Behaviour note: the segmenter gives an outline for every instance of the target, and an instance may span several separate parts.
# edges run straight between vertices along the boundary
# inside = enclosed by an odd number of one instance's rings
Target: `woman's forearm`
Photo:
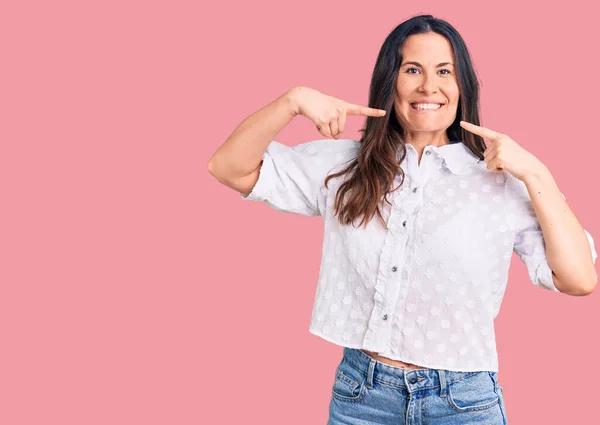
[[[562,195],[552,175],[547,167],[541,165],[535,172],[523,178],[542,230],[546,247],[546,255],[548,263],[553,272],[553,279],[556,287],[562,292],[572,295],[586,295],[593,291],[597,282],[597,275],[593,262],[589,243],[582,226]]]

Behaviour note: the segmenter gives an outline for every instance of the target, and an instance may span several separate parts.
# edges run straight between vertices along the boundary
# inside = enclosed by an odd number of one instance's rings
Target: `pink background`
[[[0,240],[0,424],[326,424],[332,383],[343,349],[308,333],[319,267],[323,226],[321,218],[279,213],[264,205],[241,201],[237,193],[218,183],[206,170],[208,158],[244,118],[296,85],[308,86],[351,102],[366,104],[371,73],[382,41],[397,24],[417,13],[431,13],[452,23],[466,40],[482,83],[482,125],[508,134],[547,165],[582,224],[600,244],[600,226],[595,222],[598,172],[598,83],[597,12],[591,1],[570,1],[537,9],[526,2],[366,2],[297,2],[89,1],[4,1],[0,7],[0,159],[2,214]],[[597,413],[600,350],[597,325],[600,321],[600,290],[587,297],[572,297],[538,289],[529,282],[524,266],[515,254],[506,296],[496,323],[500,360],[499,381],[504,388],[509,424],[593,423]],[[322,137],[308,120],[299,116],[275,138],[290,145]],[[343,138],[358,138],[363,119],[350,117]]]

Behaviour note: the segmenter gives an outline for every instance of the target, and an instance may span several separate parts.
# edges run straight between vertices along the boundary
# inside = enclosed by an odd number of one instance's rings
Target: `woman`
[[[479,126],[478,82],[464,41],[451,24],[428,15],[411,18],[392,31],[383,44],[373,73],[368,107],[351,104],[306,87],[296,87],[244,120],[213,156],[208,169],[220,182],[240,192],[242,199],[261,201],[280,211],[322,216],[325,221],[322,263],[309,332],[344,347],[343,358],[336,371],[329,411],[329,424],[400,424],[507,423],[502,390],[497,377],[498,367],[493,321],[498,313],[506,285],[512,250],[525,262],[532,282],[542,288],[573,295],[589,294],[596,286],[595,253],[592,236],[580,226],[545,165],[507,136]],[[325,138],[289,147],[272,140],[297,114],[309,118]],[[368,117],[360,141],[340,138],[348,114]]]

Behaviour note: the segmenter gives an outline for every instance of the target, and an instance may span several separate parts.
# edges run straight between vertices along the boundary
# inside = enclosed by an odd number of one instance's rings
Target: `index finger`
[[[460,121],[460,125],[468,131],[489,140],[495,140],[501,136],[501,134],[489,129],[469,123],[465,121]]]
[[[376,109],[360,105],[351,104],[347,109],[347,115],[360,115],[376,117],[380,117],[386,114],[386,110]]]

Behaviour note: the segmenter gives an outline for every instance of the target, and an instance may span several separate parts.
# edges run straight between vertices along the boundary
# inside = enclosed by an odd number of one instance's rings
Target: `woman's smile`
[[[439,110],[440,110],[443,105],[444,104],[438,103],[411,103],[411,108],[416,111],[421,112],[435,112]]]

